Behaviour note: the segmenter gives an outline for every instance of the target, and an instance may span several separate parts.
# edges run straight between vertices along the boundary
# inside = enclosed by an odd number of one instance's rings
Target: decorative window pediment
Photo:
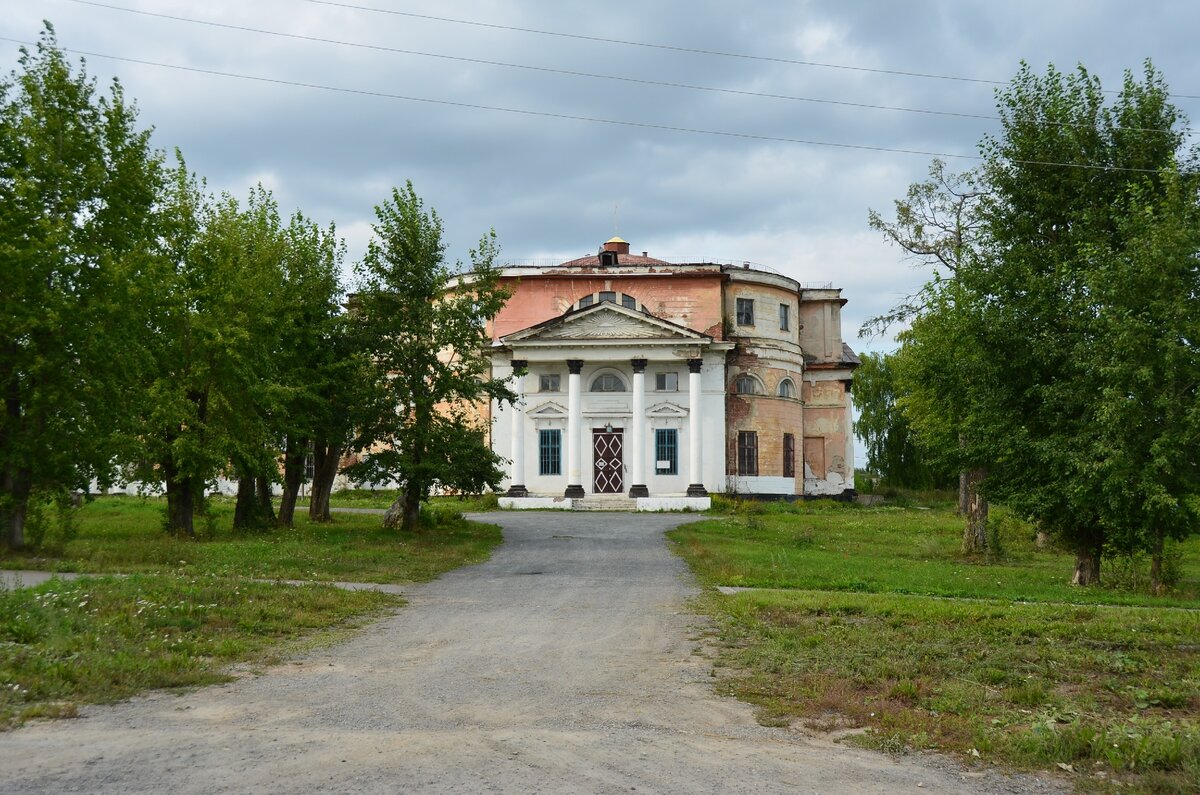
[[[553,419],[564,418],[568,417],[568,412],[564,406],[554,402],[546,402],[526,412],[527,416],[535,418]]]
[[[688,413],[687,409],[668,402],[663,402],[650,407],[646,412],[647,417],[659,419],[674,418],[681,418],[686,417]]]

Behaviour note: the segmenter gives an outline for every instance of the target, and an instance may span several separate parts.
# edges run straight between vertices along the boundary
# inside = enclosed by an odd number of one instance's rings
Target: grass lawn
[[[117,701],[146,688],[202,685],[227,680],[229,664],[269,661],[304,645],[332,640],[375,615],[403,604],[401,597],[365,591],[349,592],[318,583],[338,580],[399,583],[428,580],[449,569],[484,560],[501,539],[498,527],[450,519],[411,536],[381,529],[379,516],[338,515],[332,524],[311,524],[301,517],[296,528],[240,533],[230,531],[232,504],[213,501],[210,521],[195,540],[172,539],[163,532],[163,500],[132,497],[103,497],[86,504],[78,513],[79,534],[55,553],[5,554],[0,559],[3,568],[126,574],[131,576],[54,580],[34,588],[0,590],[0,730],[30,718],[74,716],[78,704]],[[306,586],[276,585],[254,579],[317,580]]]
[[[368,489],[351,489],[332,492],[330,500],[331,507],[373,508],[386,509],[390,507],[397,497],[397,490],[393,489],[372,490]],[[498,494],[486,494],[485,495],[465,497],[432,497],[429,504],[435,509],[444,508],[464,513],[492,511],[498,509]],[[308,504],[302,498],[301,503]]]
[[[934,748],[1019,768],[1070,769],[1082,789],[1103,789],[1121,780],[1126,791],[1174,792],[1200,788],[1200,538],[1181,546],[1180,581],[1172,594],[1158,599],[1136,589],[1108,587],[1080,589],[1067,585],[1074,561],[1070,554],[1035,549],[1029,528],[998,511],[1003,551],[993,562],[964,559],[959,552],[961,523],[947,507],[922,510],[811,503],[790,506],[765,506],[673,530],[671,539],[704,584],[751,587],[731,596],[707,589],[701,607],[716,618],[721,689],[759,706],[763,722],[782,725],[797,721],[819,729],[865,727],[853,740],[887,750]],[[1103,571],[1109,580],[1138,584],[1137,567],[1120,566]]]

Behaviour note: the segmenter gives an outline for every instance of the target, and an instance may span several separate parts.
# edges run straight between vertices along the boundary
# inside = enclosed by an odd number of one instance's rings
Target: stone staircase
[[[573,503],[573,509],[584,511],[621,511],[632,512],[636,510],[636,501],[623,494],[611,495],[597,495],[593,494],[582,498],[574,498]]]

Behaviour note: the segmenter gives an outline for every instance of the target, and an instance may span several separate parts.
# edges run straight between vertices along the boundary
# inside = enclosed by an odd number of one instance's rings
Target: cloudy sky
[[[210,0],[200,3],[178,0],[0,0],[0,63],[5,73],[16,66],[19,42],[34,42],[45,18],[55,25],[61,47],[87,55],[88,71],[103,82],[118,76],[163,150],[178,147],[211,187],[241,196],[257,181],[272,189],[286,213],[299,209],[322,224],[333,220],[348,242],[351,260],[362,254],[376,205],[407,178],[444,219],[452,257],[461,258],[486,229],[496,228],[506,260],[569,259],[590,253],[615,232],[655,257],[762,263],[803,282],[831,282],[844,289],[846,336],[858,349],[890,349],[891,340],[852,340],[862,319],[885,310],[924,278],[865,225],[869,207],[887,211],[940,153],[956,168],[971,167],[980,136],[996,128],[993,91],[1013,76],[1022,58],[1037,68],[1085,65],[1111,88],[1149,57],[1164,73],[1178,104],[1192,118],[1200,117],[1200,60],[1195,57],[1200,12],[1192,1],[912,0],[905,2],[826,0],[683,1],[418,0]]]

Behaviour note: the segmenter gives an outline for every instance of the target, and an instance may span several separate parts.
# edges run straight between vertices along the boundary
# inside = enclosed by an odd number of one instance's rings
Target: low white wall
[[[794,478],[770,476],[728,476],[726,493],[737,494],[775,494],[792,495],[796,493],[796,486]]]
[[[703,511],[711,508],[711,497],[655,497],[636,498],[636,511]]]
[[[521,510],[528,509],[542,509],[573,510],[573,500],[559,497],[500,497],[498,501],[499,508]]]

